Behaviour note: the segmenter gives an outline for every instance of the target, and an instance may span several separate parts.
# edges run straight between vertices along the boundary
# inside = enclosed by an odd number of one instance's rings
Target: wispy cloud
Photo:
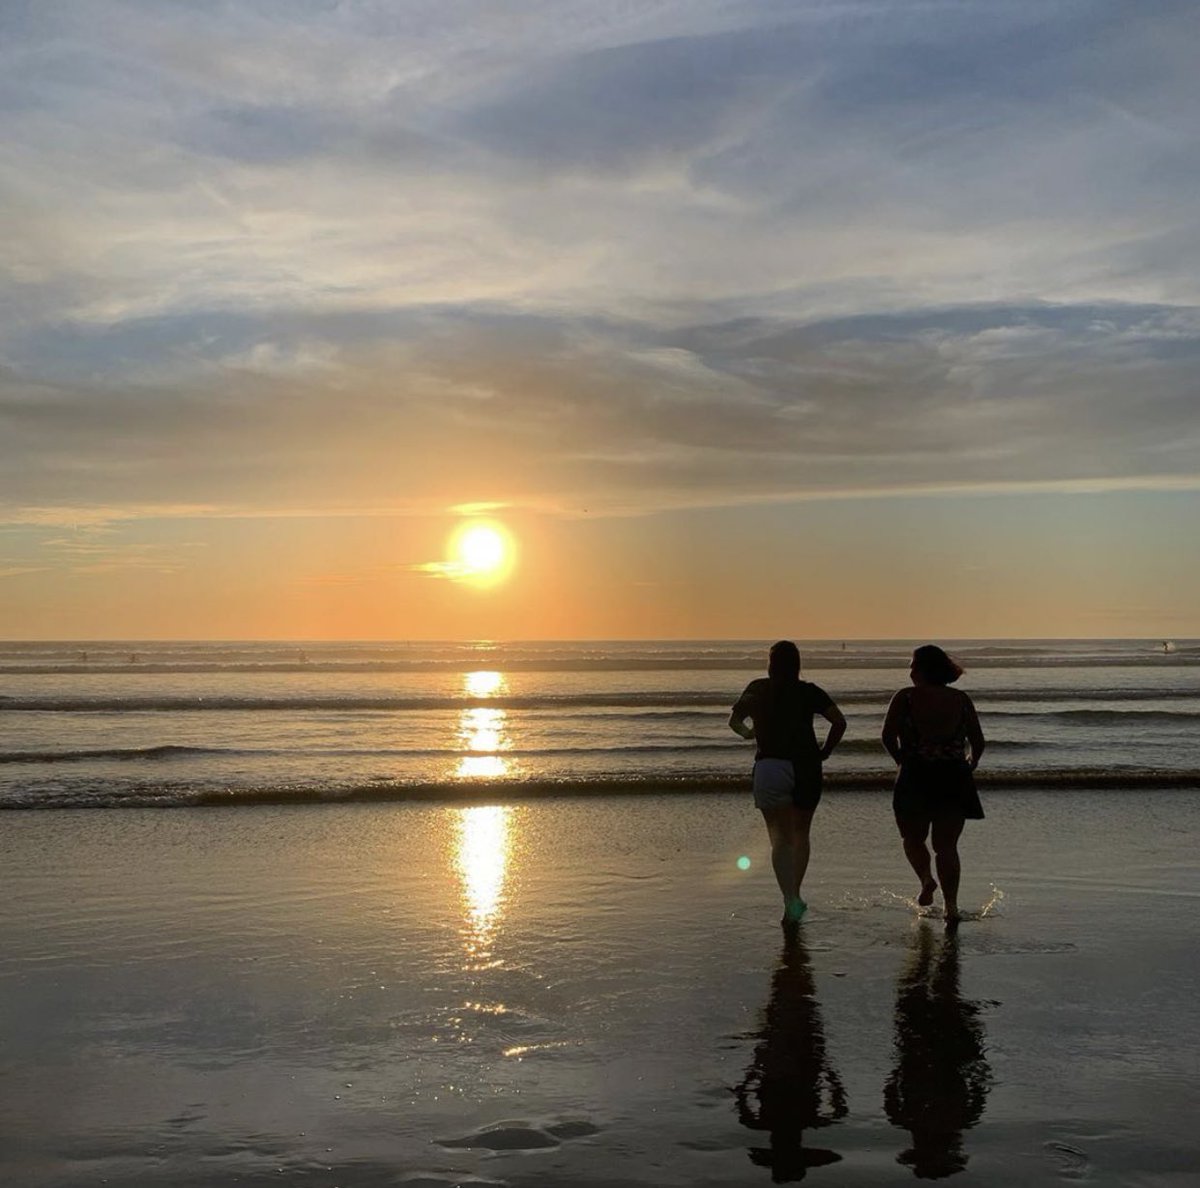
[[[24,493],[26,510],[8,513],[27,522],[99,522],[159,510],[166,516],[441,511],[467,497],[478,509],[499,503],[565,510],[587,505],[594,512],[899,490],[1025,488],[1030,484],[1178,484],[1195,474],[1200,421],[1193,380],[1200,357],[1200,331],[1187,311],[1160,307],[1032,306],[951,309],[808,323],[761,319],[660,328],[646,324],[444,310],[350,334],[308,318],[265,325],[252,318],[226,332],[225,347],[238,362],[226,367],[213,347],[185,368],[169,398],[148,382],[98,389],[76,379],[1,404],[13,487]],[[285,351],[310,339],[328,359],[322,370],[297,381],[245,369],[244,340],[269,332]],[[187,324],[158,328],[159,345],[141,350],[139,366],[186,355]]]
[[[163,544],[129,539],[123,523],[73,525],[70,534],[45,536],[40,542],[40,554],[51,562],[42,569],[56,569],[80,575],[89,575],[143,571],[167,574],[180,572],[202,544],[178,539]]]
[[[437,578],[443,578],[451,580],[461,580],[472,576],[475,571],[466,562],[449,560],[417,563],[408,567],[411,571]]]
[[[695,0],[619,6],[528,0],[514,11],[479,2],[311,5],[268,0],[217,8],[102,0],[86,7],[20,6],[6,10],[0,62],[5,218],[0,295],[0,519],[21,523],[94,525],[143,516],[417,513],[469,501],[598,514],[683,506],[940,491],[1156,489],[1193,483],[1200,434],[1194,379],[1200,348],[1200,220],[1191,197],[1200,172],[1193,6],[1165,3],[1138,10],[1063,2],[829,4]]]

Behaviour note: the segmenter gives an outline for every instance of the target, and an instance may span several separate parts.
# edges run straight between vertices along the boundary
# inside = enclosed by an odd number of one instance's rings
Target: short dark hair
[[[949,685],[956,681],[964,672],[963,668],[955,661],[939,646],[930,644],[919,647],[913,651],[912,664],[929,683],[937,685]]]
[[[801,662],[799,650],[795,643],[787,640],[780,640],[770,647],[768,666],[768,677],[780,680],[799,680]]]

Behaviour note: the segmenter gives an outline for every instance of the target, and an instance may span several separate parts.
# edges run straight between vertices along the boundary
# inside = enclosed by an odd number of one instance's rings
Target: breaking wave
[[[451,804],[573,797],[730,794],[747,795],[746,775],[721,773],[675,777],[591,777],[575,780],[466,779],[409,783],[381,782],[340,785],[279,785],[239,788],[157,785],[116,787],[111,784],[55,789],[9,790],[0,801],[0,809],[17,810],[80,808],[198,808],[373,803],[433,802]],[[1078,768],[1003,771],[977,776],[981,791],[1077,791],[1200,790],[1200,769],[1183,770]],[[894,776],[882,772],[828,774],[825,785],[830,793],[888,793]]]

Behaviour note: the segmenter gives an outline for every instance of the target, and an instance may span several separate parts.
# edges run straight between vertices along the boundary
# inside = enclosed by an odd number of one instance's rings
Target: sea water
[[[728,709],[747,682],[763,673],[768,641],[245,643],[85,642],[0,644],[0,808],[169,806],[367,799],[428,799],[659,791],[696,792],[745,788],[753,749],[727,729]],[[985,787],[1200,787],[1200,641],[1186,640],[951,641],[946,646],[968,670],[960,684],[975,700],[989,741],[980,777]],[[889,697],[905,684],[913,641],[801,641],[805,677],[824,687],[847,714],[848,733],[826,770],[830,791],[885,787],[892,767],[878,740]]]

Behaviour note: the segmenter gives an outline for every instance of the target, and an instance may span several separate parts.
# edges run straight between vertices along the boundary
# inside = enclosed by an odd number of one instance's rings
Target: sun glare
[[[482,698],[492,696],[503,691],[505,684],[504,675],[498,671],[482,670],[464,674],[463,682],[465,691],[468,696]]]
[[[469,521],[458,528],[451,538],[449,549],[450,561],[456,578],[477,585],[493,585],[508,576],[513,564],[513,548],[511,539],[505,527],[490,521]]]
[[[472,806],[459,810],[457,847],[454,859],[461,879],[463,901],[467,916],[466,949],[473,968],[483,968],[491,957],[491,947],[497,927],[504,913],[506,873],[512,846],[512,809],[507,806]]]
[[[504,543],[498,532],[488,527],[477,527],[466,532],[459,542],[460,557],[469,568],[478,571],[490,571],[502,562],[504,554]]]

